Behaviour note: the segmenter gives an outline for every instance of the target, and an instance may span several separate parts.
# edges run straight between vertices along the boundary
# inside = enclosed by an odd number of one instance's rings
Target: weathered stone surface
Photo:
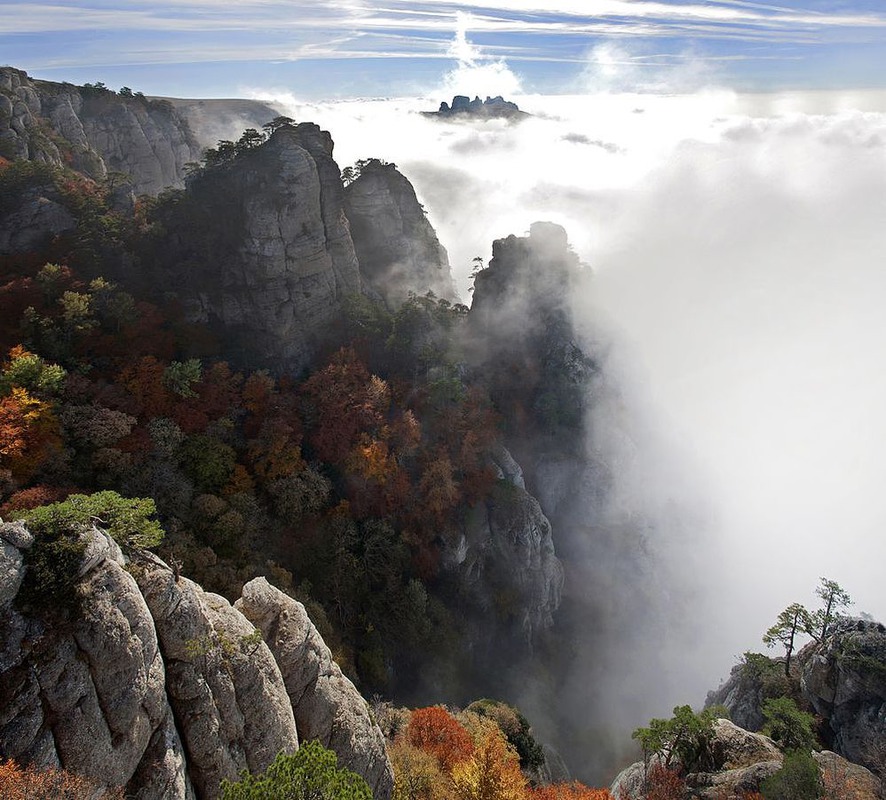
[[[175,208],[164,222],[170,235],[163,248],[165,263],[176,263],[176,271],[166,277],[169,290],[177,292],[186,303],[190,317],[213,325],[254,368],[257,363],[287,372],[303,368],[317,342],[340,311],[342,298],[360,291],[361,281],[346,219],[343,213],[339,170],[331,156],[332,138],[316,126],[308,123],[279,129],[267,142],[226,165],[209,170],[189,183],[184,216]]]
[[[93,554],[89,569],[82,572],[80,587],[83,597],[81,613],[69,628],[44,629],[38,621],[30,622],[16,612],[7,610],[2,625],[5,634],[3,668],[0,683],[4,711],[0,718],[0,752],[44,765],[77,765],[77,770],[107,785],[124,785],[134,772],[153,733],[162,718],[165,700],[163,666],[148,609],[131,576],[119,565],[119,552],[100,531],[90,531],[87,547]]]
[[[363,278],[393,307],[398,306],[412,292],[420,296],[432,291],[439,297],[449,300],[457,300],[450,269],[448,255],[430,224],[410,182],[393,166],[371,161],[345,190],[345,210]]]
[[[486,501],[472,509],[467,518],[463,540],[452,557],[465,593],[481,608],[493,609],[503,595],[509,598],[510,607],[504,610],[515,622],[525,641],[530,644],[538,633],[551,627],[554,613],[560,605],[564,579],[563,567],[555,553],[550,524],[536,499],[514,482],[497,486]]]
[[[279,751],[295,752],[298,745],[295,722],[280,672],[267,646],[254,636],[254,628],[222,598],[202,591],[199,586],[184,578],[177,578],[161,560],[146,555],[139,560],[135,572],[154,620],[166,665],[167,695],[187,751],[190,776],[200,797],[218,797],[221,779],[235,780],[244,767],[255,773],[264,770]]]
[[[336,752],[340,764],[363,776],[372,789],[376,800],[388,800],[393,788],[393,774],[386,754],[383,735],[372,719],[365,701],[335,663],[328,648],[314,627],[301,604],[269,585],[265,579],[257,578],[244,585],[242,596],[234,606],[262,632],[280,667],[302,739],[315,739]]]
[[[186,800],[194,800],[195,793],[188,774],[185,753],[176,727],[171,709],[167,702],[162,724],[155,730],[139,764],[126,789],[126,796],[139,800],[164,800],[171,798]]]
[[[759,792],[762,782],[780,769],[782,765],[781,759],[760,762],[743,767],[714,773],[697,773],[687,776],[687,797],[702,800],[741,800],[749,794]]]
[[[185,164],[200,159],[200,149],[187,124],[168,103],[137,97],[124,97],[108,91],[82,89],[75,86],[31,79],[23,71],[0,67],[0,143],[6,155],[59,165],[66,164],[97,180],[105,179],[112,172],[120,172],[130,176],[135,192],[156,194],[169,186],[180,186],[183,180]]]
[[[883,797],[881,781],[865,767],[851,762],[833,752],[825,750],[820,752],[814,752],[813,757],[819,766],[825,790],[824,797],[834,797],[843,800],[879,800]]]
[[[35,250],[50,241],[56,236],[74,228],[75,220],[69,211],[55,199],[51,199],[40,192],[30,190],[23,193],[20,201],[12,212],[4,214],[0,213],[0,255]]]
[[[717,689],[709,693],[706,699],[706,706],[720,705],[728,709],[730,718],[738,725],[748,730],[757,731],[761,729],[765,721],[762,713],[763,693],[762,683],[747,674],[743,663],[734,666],[725,682]]]
[[[31,535],[23,525],[12,523],[4,523],[0,522],[0,609],[10,603],[17,594],[24,577],[23,556],[21,550],[29,547],[32,541]]]
[[[714,724],[714,735],[712,746],[715,761],[720,769],[731,770],[749,766],[759,762],[780,760],[782,756],[781,751],[769,737],[750,732],[725,719],[717,719]]]
[[[873,743],[886,741],[886,626],[879,623],[856,619],[843,619],[833,624],[824,641],[804,650],[798,658],[802,664],[801,687],[804,695],[812,704],[816,712],[825,718],[832,738],[831,746],[835,752],[857,763],[874,766],[871,749]]]

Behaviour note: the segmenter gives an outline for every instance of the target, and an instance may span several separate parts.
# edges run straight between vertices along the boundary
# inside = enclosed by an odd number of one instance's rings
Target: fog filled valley
[[[277,754],[318,739],[381,800],[523,800],[785,797],[766,783],[799,751],[814,752],[828,796],[873,798],[886,768],[885,646],[886,462],[886,316],[886,91],[746,93],[706,84],[691,69],[640,89],[613,52],[603,49],[567,95],[529,94],[505,62],[485,59],[459,35],[453,46],[458,65],[437,84],[396,99],[308,100],[283,87],[242,87],[243,100],[182,100],[39,81],[9,67],[0,72],[0,769],[64,769],[129,798],[259,797],[231,792],[240,770],[260,775]],[[528,114],[524,118],[427,115],[455,95],[503,96]],[[769,716],[785,698],[810,738],[789,746]],[[510,767],[511,789],[483,795],[479,755]],[[683,704],[704,730],[690,759],[676,739]],[[677,794],[649,784],[673,773]],[[852,595],[827,594],[825,577]]]

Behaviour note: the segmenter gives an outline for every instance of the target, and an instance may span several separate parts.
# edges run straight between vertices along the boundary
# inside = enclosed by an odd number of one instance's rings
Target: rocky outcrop
[[[221,780],[235,780],[241,769],[259,772],[265,769],[280,750],[291,752],[298,748],[296,725],[275,660],[261,639],[252,635],[255,629],[221,597],[204,592],[194,583],[176,576],[161,560],[144,555],[136,562],[134,571],[152,616],[164,658],[166,692],[188,754],[189,771],[200,797],[217,797]]]
[[[442,101],[437,112],[423,112],[424,116],[440,119],[464,118],[521,120],[531,115],[520,110],[516,103],[504,100],[502,96],[491,97],[487,96],[485,101],[481,101],[478,95],[472,101],[468,96],[456,95],[453,99],[451,105]]]
[[[683,797],[687,800],[739,800],[749,794],[759,792],[763,781],[781,769],[784,756],[772,740],[767,737],[744,730],[728,720],[720,719],[715,721],[711,749],[715,765],[710,771],[685,774]],[[856,800],[878,800],[880,781],[864,767],[852,763],[832,752],[823,751],[812,754],[819,767],[827,797],[852,798]],[[610,789],[612,796],[624,800],[641,800],[645,795],[646,772],[659,762],[653,756],[648,766],[638,761],[619,773]]]
[[[804,649],[798,657],[802,665],[801,690],[818,714],[826,720],[826,736],[830,747],[849,760],[881,769],[886,768],[886,764],[875,762],[871,747],[874,743],[886,741],[886,626],[879,623],[857,619],[843,619],[834,623],[824,641]]]
[[[578,344],[570,310],[571,297],[579,276],[578,259],[569,247],[565,230],[554,223],[538,222],[531,225],[529,237],[512,236],[494,241],[491,261],[475,277],[473,302],[468,320],[472,333],[469,345],[475,348],[471,358],[477,364],[497,406],[516,429],[515,446],[525,443],[531,459],[518,450],[517,457],[526,468],[544,453],[557,453],[558,461],[576,454],[584,457],[584,437],[575,433],[582,431],[595,366]]]
[[[376,797],[389,798],[391,774],[380,732],[369,717],[365,702],[338,670],[303,610],[294,614],[294,602],[264,583],[254,581],[243,602],[255,618],[277,621],[264,632],[223,598],[203,591],[150,554],[136,553],[131,563],[107,535],[94,527],[88,534],[78,580],[81,609],[66,621],[16,609],[15,601],[26,570],[25,552],[35,544],[22,524],[0,524],[0,757],[43,766],[59,766],[90,776],[105,786],[122,786],[138,800],[216,798],[222,779],[235,780],[240,770],[262,771],[280,751],[295,751],[299,738],[322,738],[345,763],[361,764],[376,786]],[[298,702],[289,699],[298,683]]]
[[[0,678],[0,752],[5,757],[44,766],[65,766],[111,786],[126,786],[143,797],[160,796],[161,787],[178,787],[176,797],[191,797],[190,783],[184,768],[184,749],[174,727],[165,689],[164,665],[150,612],[131,575],[125,569],[121,550],[101,531],[91,531],[79,583],[83,599],[81,614],[68,626],[47,625],[39,618],[22,616],[8,603],[2,608]],[[33,544],[21,537],[21,528],[6,524],[2,533],[5,542],[22,552]],[[142,786],[128,786],[133,776],[140,772],[149,777]],[[23,575],[24,567],[11,583],[4,580],[5,598]],[[150,757],[154,767],[148,772],[143,760]],[[157,758],[159,738],[163,741],[162,758]]]
[[[883,753],[874,752],[873,743],[886,740],[886,625],[859,619],[842,619],[833,623],[823,642],[811,642],[797,654],[795,662],[799,683],[795,674],[790,681],[783,676],[783,660],[775,659],[768,662],[760,656],[763,671],[741,664],[734,667],[728,680],[707,698],[706,705],[724,705],[737,723],[751,730],[759,730],[764,724],[762,707],[766,698],[792,692],[800,705],[822,717],[819,733],[823,742],[841,756],[877,770],[884,770]]]
[[[339,763],[364,777],[378,800],[389,800],[393,789],[393,775],[386,754],[383,735],[372,719],[366,702],[332,659],[331,653],[307,615],[304,606],[268,584],[262,577],[247,583],[235,606],[262,634],[272,651],[280,668],[299,731],[304,738],[317,740],[338,753]]]
[[[540,633],[553,625],[554,615],[560,604],[564,578],[563,567],[556,555],[552,537],[551,525],[536,499],[517,483],[523,477],[514,471],[509,480],[501,480],[487,500],[469,511],[462,538],[450,556],[448,567],[457,571],[462,592],[481,610],[488,621],[490,612],[494,612],[520,634],[530,647]]]
[[[307,123],[280,128],[265,144],[195,177],[178,203],[166,209],[163,223],[167,235],[158,243],[159,263],[175,265],[162,281],[164,288],[178,294],[192,319],[210,324],[230,346],[230,352],[242,360],[273,367],[277,371],[297,371],[305,365],[319,337],[340,312],[342,298],[362,290],[357,261],[344,212],[340,171],[332,157],[332,137],[315,125]]]
[[[423,295],[429,291],[446,300],[457,300],[447,253],[429,222],[410,182],[392,165],[370,160],[362,169],[358,178],[348,185],[345,191],[345,210],[363,278],[394,309],[411,293]]]
[[[76,224],[74,217],[67,208],[59,202],[57,197],[48,196],[56,193],[33,189],[24,191],[15,208],[9,213],[4,213],[0,209],[0,253],[4,254],[24,252],[37,250],[54,237],[73,229]]]
[[[129,176],[135,192],[157,194],[165,188],[182,184],[187,163],[199,160],[201,151],[186,122],[169,104],[129,93],[123,96],[100,87],[79,87],[30,79],[25,72],[6,67],[0,69],[0,155],[69,166],[97,180],[102,180],[115,171]]]

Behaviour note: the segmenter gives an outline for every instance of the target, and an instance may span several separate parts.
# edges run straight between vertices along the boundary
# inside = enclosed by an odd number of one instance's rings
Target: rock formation
[[[886,762],[874,765],[869,747],[876,742],[886,742],[886,627],[879,623],[856,619],[844,619],[833,624],[823,642],[805,648],[798,657],[802,664],[801,690],[818,714],[826,720],[828,744],[838,753],[855,762],[886,770]]]
[[[177,114],[170,104],[130,93],[119,95],[101,87],[80,87],[30,79],[24,72],[3,66],[0,70],[0,156],[25,159],[69,166],[96,180],[106,179],[113,171],[128,175],[135,193],[157,194],[165,188],[182,184],[187,163],[199,160],[201,151],[185,120]]]
[[[522,487],[522,472],[508,453],[506,456],[517,470],[503,479],[486,501],[473,508],[467,516],[464,534],[449,558],[449,569],[457,569],[462,592],[488,614],[494,608],[509,619],[529,647],[542,631],[552,628],[555,613],[560,605],[564,579],[563,567],[555,552],[551,527],[537,500]],[[507,598],[507,607],[502,606],[503,598]]]
[[[686,787],[683,796],[688,800],[740,800],[750,794],[760,791],[761,783],[781,768],[784,756],[772,740],[765,736],[744,730],[728,720],[720,719],[714,722],[714,734],[711,747],[715,763],[710,771],[690,773],[685,776]],[[879,800],[880,781],[867,770],[829,751],[812,753],[818,765],[827,797],[851,797],[855,800]],[[624,769],[615,779],[610,789],[612,796],[626,800],[640,800],[645,797],[646,771],[661,762],[654,756],[647,765],[639,761]]]
[[[826,744],[843,757],[876,770],[883,770],[882,755],[872,752],[871,744],[886,740],[886,627],[879,623],[849,618],[834,622],[823,642],[808,643],[796,656],[799,679],[798,699],[824,720],[818,731]],[[759,730],[764,722],[762,706],[768,694],[761,677],[740,663],[732,671],[728,680],[707,698],[706,705],[724,705],[737,723],[751,730]],[[777,677],[783,672],[783,662],[772,660]]]
[[[455,95],[450,105],[442,101],[437,112],[423,112],[425,116],[438,119],[467,118],[489,119],[494,118],[500,118],[519,121],[529,116],[526,112],[521,111],[515,103],[504,100],[501,96],[491,97],[487,96],[486,101],[481,101],[478,95],[471,101],[468,96]]]
[[[299,738],[320,738],[352,769],[368,779],[377,798],[389,799],[393,783],[381,733],[369,716],[365,702],[339,671],[301,607],[260,579],[248,584],[238,605],[249,611],[249,619],[219,596],[206,592],[150,554],[136,553],[130,562],[105,532],[91,529],[77,584],[83,607],[67,624],[48,624],[40,614],[22,614],[14,604],[25,573],[24,555],[34,540],[21,523],[0,524],[0,757],[43,766],[61,766],[87,775],[108,786],[125,786],[127,794],[143,800],[217,798],[222,779],[235,780],[240,770],[263,771],[279,751],[297,750]]]
[[[271,586],[261,577],[244,585],[242,596],[234,605],[262,634],[279,665],[298,728],[303,738],[317,740],[337,753],[340,765],[357,772],[365,778],[376,797],[389,797],[392,789],[393,779],[382,733],[371,717],[368,706],[350,681],[344,677],[326,645],[308,617],[303,605]]]
[[[362,168],[360,176],[345,189],[345,210],[363,278],[392,307],[398,306],[411,292],[421,296],[431,291],[439,297],[449,300],[457,300],[447,253],[429,222],[411,184],[392,164],[370,161]]]
[[[332,157],[333,143],[328,133],[309,123],[279,129],[264,145],[194,177],[178,204],[165,210],[164,225],[166,234],[158,244],[162,263],[176,265],[159,283],[180,296],[191,318],[214,326],[230,347],[232,355],[282,371],[297,371],[305,365],[317,338],[338,314],[343,297],[362,291],[358,265],[344,212],[340,171]]]

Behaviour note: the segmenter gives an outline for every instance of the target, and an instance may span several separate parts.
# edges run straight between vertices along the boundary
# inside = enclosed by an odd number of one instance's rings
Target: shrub
[[[814,716],[800,710],[792,699],[785,697],[767,699],[763,704],[762,711],[766,722],[763,727],[762,732],[769,736],[785,751],[801,750],[808,751],[812,749],[815,743],[815,736],[813,732]]]
[[[35,539],[34,545],[25,553],[26,573],[21,598],[25,604],[44,609],[71,609],[78,605],[76,582],[86,545],[82,535],[93,523],[103,528],[122,546],[153,547],[162,542],[163,532],[158,522],[151,518],[156,511],[153,499],[127,499],[110,490],[90,495],[72,495],[63,501],[40,507],[17,514],[25,522]]]
[[[542,747],[533,736],[528,721],[519,710],[505,703],[487,699],[481,699],[470,704],[467,710],[493,719],[519,755],[521,768],[530,771],[538,770],[545,765],[545,756]]]
[[[762,782],[761,792],[765,800],[815,800],[822,797],[823,791],[821,775],[817,764],[809,752],[796,751],[786,754],[782,768],[777,772]]]
[[[336,754],[315,741],[304,742],[295,754],[280,753],[264,773],[254,776],[244,771],[239,782],[222,781],[222,800],[310,800],[372,800],[372,793],[363,778],[347,769],[338,767]]]
[[[80,800],[84,798],[96,796],[100,787],[93,781],[83,776],[57,769],[40,770],[33,767],[22,769],[13,761],[0,762],[0,795],[6,800]],[[122,800],[123,792],[119,789],[105,790],[101,796],[106,800]]]

